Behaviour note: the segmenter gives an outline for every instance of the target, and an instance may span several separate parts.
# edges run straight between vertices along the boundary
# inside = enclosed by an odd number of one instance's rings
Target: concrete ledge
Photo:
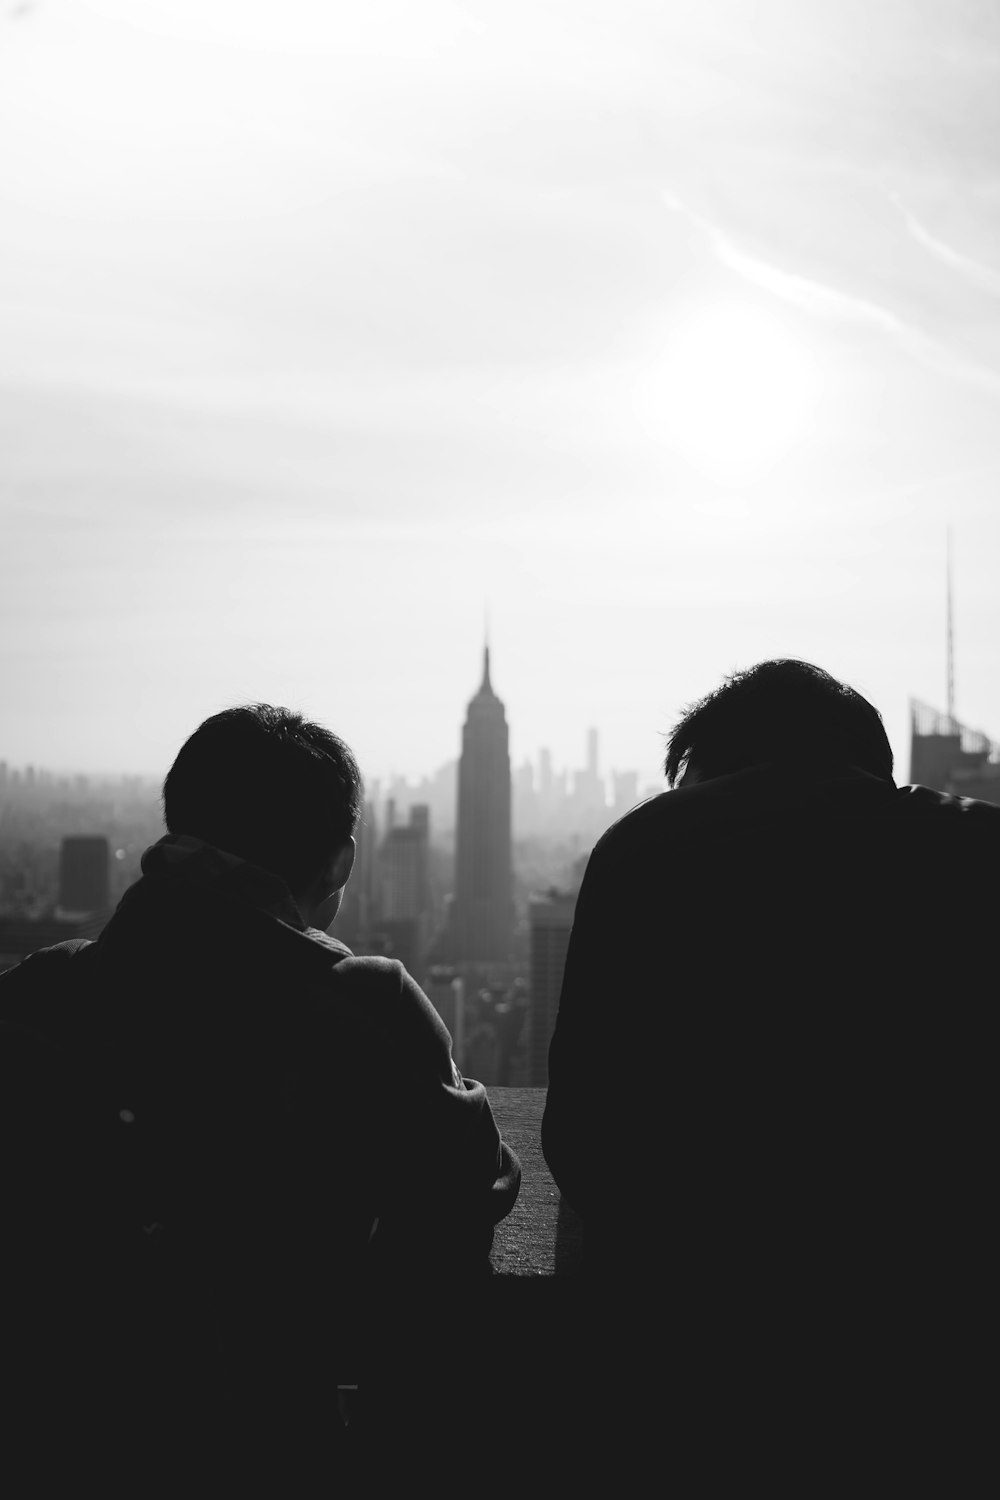
[[[502,1136],[516,1153],[522,1165],[522,1181],[518,1199],[509,1216],[496,1226],[491,1261],[495,1277],[515,1278],[583,1276],[583,1225],[578,1215],[562,1200],[542,1155],[541,1126],[546,1090],[539,1088],[489,1088],[487,1093]]]

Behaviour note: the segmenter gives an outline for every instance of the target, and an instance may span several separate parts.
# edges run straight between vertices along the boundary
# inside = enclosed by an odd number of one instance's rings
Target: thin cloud
[[[993,295],[1000,295],[1000,270],[994,268],[965,255],[931,234],[904,203],[899,194],[894,192],[889,195],[891,201],[901,214],[913,239],[932,256],[958,274],[974,286]]]
[[[867,326],[891,337],[913,357],[938,372],[968,381],[1000,398],[1000,374],[988,367],[964,358],[883,306],[806,277],[784,270],[744,251],[712,224],[671,193],[665,191],[662,196],[668,207],[686,217],[705,236],[716,259],[750,284],[813,316]]]

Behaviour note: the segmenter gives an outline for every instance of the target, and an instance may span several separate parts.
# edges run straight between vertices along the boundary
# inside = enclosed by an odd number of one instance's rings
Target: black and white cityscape
[[[1000,0],[0,0],[0,1247],[7,1302],[0,1338],[4,1493],[311,1496],[409,1494],[436,1477],[491,1494],[767,1494],[977,1493],[994,1454],[982,1348],[997,1255],[991,1217],[995,1026],[989,995],[1000,857]],[[923,1449],[937,1433],[945,1456],[936,1488]]]
[[[416,783],[400,778],[369,784],[357,834],[358,856],[333,932],[354,952],[397,958],[421,984],[451,1033],[456,1065],[488,1085],[543,1087],[575,905],[590,849],[606,828],[643,798],[663,792],[663,785],[640,786],[636,771],[601,771],[599,730],[587,730],[585,763],[576,769],[556,768],[543,748],[536,763],[511,764],[506,706],[494,687],[490,648],[483,647],[481,682],[467,704],[458,759]],[[0,973],[36,950],[71,937],[96,938],[125,889],[139,876],[141,852],[163,834],[158,782],[148,777],[57,776],[35,766],[15,767],[0,759]],[[1000,743],[963,724],[951,713],[912,699],[909,780],[952,794],[1000,803]]]
[[[458,758],[417,783],[399,777],[367,785],[364,814],[357,831],[358,858],[333,930],[354,952],[395,957],[418,979],[450,1029],[458,1066],[489,1084],[544,1086],[547,1054],[575,901],[588,852],[605,827],[659,785],[640,786],[636,771],[601,771],[598,729],[586,731],[584,765],[574,769],[554,767],[550,751],[512,768],[505,706],[493,687],[489,646],[483,647],[481,683],[468,702]],[[95,937],[129,884],[139,877],[141,852],[163,834],[159,782],[149,777],[60,776],[34,766],[14,767],[0,760],[0,971],[40,948],[70,936]]]

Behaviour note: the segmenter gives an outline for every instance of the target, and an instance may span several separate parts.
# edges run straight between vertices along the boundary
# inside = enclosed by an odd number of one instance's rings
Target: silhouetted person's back
[[[579,896],[553,1045],[543,1138],[548,1162],[564,1194],[587,1215],[591,1252],[617,1286],[616,1336],[632,1325],[636,1340],[616,1344],[618,1364],[640,1359],[642,1337],[657,1337],[681,1382],[692,1423],[746,1421],[756,1438],[783,1454],[820,1413],[848,1440],[895,1405],[902,1378],[974,1316],[985,1285],[991,1203],[994,1022],[991,993],[1000,854],[1000,807],[893,784],[891,753],[877,712],[858,695],[804,662],[773,662],[738,675],[685,716],[671,738],[666,770],[677,789],[638,806],[609,830],[593,852]]]
[[[39,1134],[51,1133],[44,1180],[19,1184],[33,1199],[36,1263],[21,1266],[28,1288],[25,1380],[13,1369],[15,1409],[42,1426],[36,1454],[100,1484],[132,1476],[138,1493],[221,1494],[258,1484],[262,1493],[312,1494],[341,1479],[337,1386],[359,1383],[377,1438],[362,1460],[367,1464],[425,1423],[420,1380],[431,1386],[451,1355],[437,1335],[442,1295],[460,1295],[487,1275],[493,1225],[515,1202],[518,1163],[501,1141],[483,1086],[456,1073],[447,1031],[413,978],[394,960],[357,957],[325,931],[336,915],[353,860],[361,781],[350,749],[329,732],[281,709],[258,704],[209,719],[182,748],[164,786],[167,836],[143,855],[143,870],[96,943],[60,945],[30,958],[0,982],[5,1080],[28,1058],[37,1076],[28,1097],[4,1105],[17,1136],[16,1154],[30,1165]],[[55,1068],[74,1102],[67,1121],[51,1081]]]

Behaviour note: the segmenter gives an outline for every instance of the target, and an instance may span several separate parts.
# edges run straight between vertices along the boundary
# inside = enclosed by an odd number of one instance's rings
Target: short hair
[[[674,786],[691,760],[706,776],[716,776],[767,763],[792,764],[800,768],[854,765],[883,778],[892,779],[893,756],[879,711],[859,693],[813,664],[795,659],[774,659],[729,675],[722,685],[687,709],[668,737],[664,768],[669,786]]]
[[[330,855],[353,835],[362,808],[363,784],[358,765],[349,747],[331,731],[285,708],[260,703],[227,709],[205,720],[183,745],[163,783],[164,816],[168,832],[192,836],[280,875],[293,891],[302,891],[317,878]]]

